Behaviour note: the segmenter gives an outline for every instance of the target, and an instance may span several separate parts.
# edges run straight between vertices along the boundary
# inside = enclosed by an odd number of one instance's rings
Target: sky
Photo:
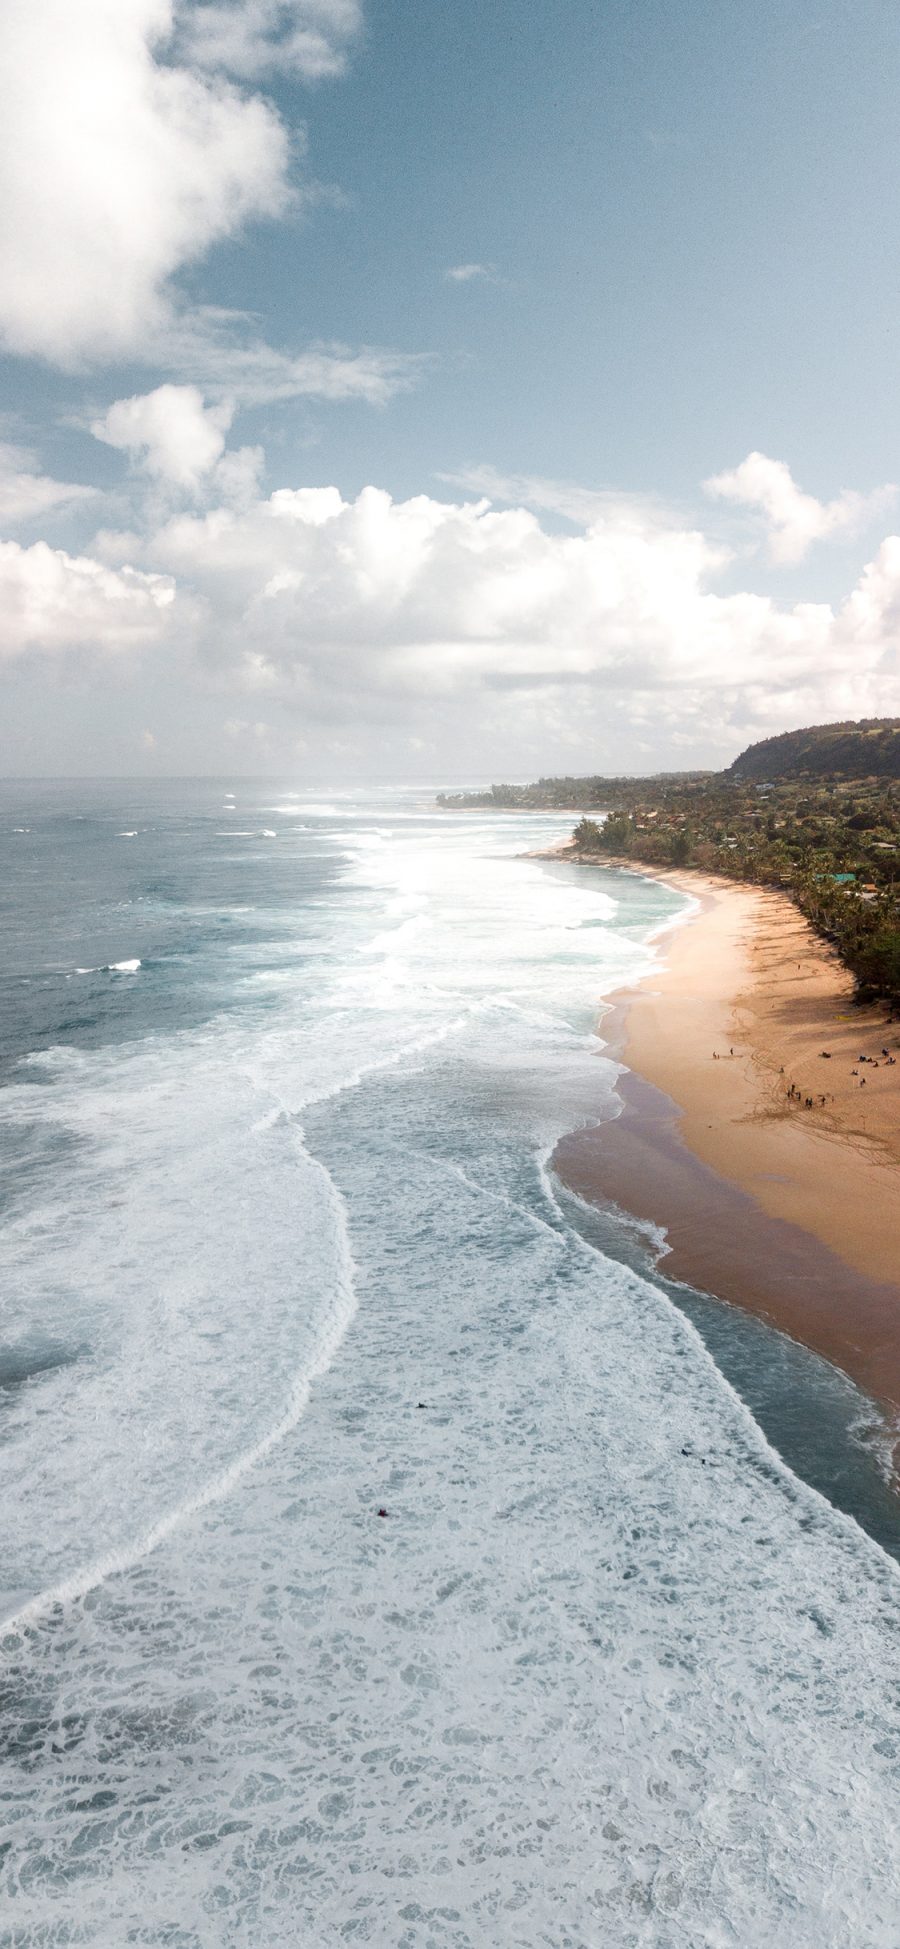
[[[900,713],[900,451],[900,10],[881,0],[330,0],[5,0],[0,19],[0,348],[0,768],[6,775],[274,775],[308,781],[461,781],[727,764],[749,740],[817,720]]]

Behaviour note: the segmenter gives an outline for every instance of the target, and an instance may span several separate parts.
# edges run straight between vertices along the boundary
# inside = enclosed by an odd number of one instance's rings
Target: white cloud
[[[893,665],[900,597],[900,541],[887,541],[842,610],[808,602],[785,607],[755,593],[718,594],[713,582],[725,559],[699,532],[640,520],[639,510],[601,513],[581,535],[550,534],[525,509],[492,510],[486,502],[456,504],[419,496],[400,504],[373,487],[348,504],[334,487],[280,491],[239,511],[222,508],[170,520],[146,543],[143,559],[198,593],[212,622],[211,650],[228,680],[302,700],[305,711],[360,722],[392,714],[399,722],[455,700],[471,715],[474,698],[503,693],[509,728],[528,699],[556,697],[562,717],[580,729],[587,699],[656,700],[673,714],[672,722],[700,730],[741,706],[777,714],[779,698],[852,700],[854,708],[885,707],[898,686]],[[106,537],[104,553],[116,560],[116,538]]]
[[[244,507],[256,499],[259,493],[260,478],[265,466],[264,448],[258,445],[243,447],[226,451],[215,467],[213,479],[217,495],[222,503],[229,506]]]
[[[303,130],[288,132],[271,103],[199,68],[226,69],[246,77],[283,64],[306,76],[338,70],[361,21],[358,0],[238,0],[234,4],[180,7],[174,41],[171,0],[9,0],[0,11],[0,54],[6,86],[0,129],[0,347],[68,367],[126,358],[156,367],[219,402],[252,405],[299,397],[384,403],[419,377],[422,359],[387,349],[317,342],[294,354],[267,345],[249,314],[183,303],[173,282],[178,272],[253,217],[274,217],[320,196],[318,186],[289,184],[289,162],[304,150]]]
[[[0,658],[12,659],[29,651],[66,652],[81,649],[115,652],[143,647],[162,639],[176,598],[171,578],[127,568],[113,569],[91,558],[71,556],[40,541],[27,549],[9,540],[0,542]]]
[[[172,320],[148,351],[151,357],[164,362],[184,379],[197,381],[207,393],[229,398],[244,406],[261,405],[303,396],[336,402],[355,400],[379,406],[415,383],[425,363],[423,356],[373,348],[351,348],[339,343],[317,343],[298,354],[284,353],[255,338],[246,336],[247,316],[205,307]]]
[[[88,486],[56,480],[37,471],[38,463],[36,457],[30,450],[13,443],[0,442],[0,523],[7,527],[35,520],[53,511],[93,499],[96,491]]]
[[[856,533],[869,521],[881,513],[896,499],[897,488],[888,484],[867,495],[846,489],[834,500],[824,504],[797,487],[787,465],[754,450],[735,470],[714,476],[703,484],[708,494],[760,512],[769,527],[769,551],[774,562],[789,564],[799,562],[813,543],[829,536]]]
[[[102,534],[78,562],[44,548],[3,554],[0,596],[6,650],[171,641],[176,621],[183,680],[228,700],[217,722],[270,725],[272,757],[294,750],[299,729],[313,749],[346,767],[395,754],[401,768],[414,748],[443,769],[644,764],[735,750],[753,734],[819,718],[900,709],[900,536],[885,540],[844,604],[780,603],[749,591],[721,594],[716,580],[728,558],[699,531],[604,498],[580,533],[550,533],[530,510],[418,496],[400,503],[373,486],[348,502],[335,486],[289,488],[259,499],[252,457],[233,502],[168,516],[143,537]],[[218,496],[226,453],[207,478]]]
[[[220,69],[247,80],[275,71],[291,72],[311,81],[342,73],[346,65],[348,50],[361,29],[362,13],[358,0],[205,0],[205,4],[181,7],[179,45],[193,65],[212,70]]]
[[[128,454],[137,468],[177,488],[196,493],[202,486],[210,499],[244,503],[256,495],[265,453],[258,445],[225,452],[225,441],[238,404],[256,405],[303,394],[332,400],[357,399],[381,405],[408,380],[407,363],[415,370],[417,362],[380,354],[350,353],[341,348],[314,351],[291,360],[267,347],[232,347],[220,364],[219,380],[229,377],[236,393],[208,405],[198,385],[167,383],[149,392],[116,401],[89,426],[95,438]],[[2,510],[2,450],[0,446],[0,506]]]
[[[252,215],[274,215],[286,205],[288,136],[272,105],[155,57],[165,54],[173,26],[170,0],[8,0],[0,13],[0,54],[5,82],[0,134],[0,335],[9,349],[65,364],[140,352],[147,333],[160,328],[169,314],[169,278],[218,239],[231,235]]]
[[[226,434],[233,416],[233,407],[227,401],[208,408],[196,386],[164,384],[150,393],[115,401],[103,416],[92,423],[91,431],[98,440],[129,453],[146,471],[184,488],[196,488],[224,453]]]
[[[495,266],[476,262],[466,262],[446,268],[445,276],[448,280],[459,283],[467,283],[479,279],[491,281],[495,273]]]
[[[672,527],[672,520],[651,496],[625,495],[616,490],[586,488],[574,483],[537,476],[503,472],[488,465],[480,465],[449,473],[439,473],[436,479],[491,500],[561,515],[578,526],[587,527],[600,518],[611,516],[624,521],[635,519],[643,528],[657,522]]]

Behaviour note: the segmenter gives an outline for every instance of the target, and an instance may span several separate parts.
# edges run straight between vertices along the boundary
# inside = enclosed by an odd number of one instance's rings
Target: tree
[[[600,831],[599,842],[603,850],[611,853],[626,852],[630,849],[633,835],[631,820],[623,810],[609,813]]]
[[[579,850],[586,851],[596,851],[600,849],[602,843],[601,830],[595,821],[583,816],[573,833],[574,843]]]

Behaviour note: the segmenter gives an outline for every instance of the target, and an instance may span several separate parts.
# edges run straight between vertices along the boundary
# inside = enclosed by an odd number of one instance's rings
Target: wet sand
[[[592,1201],[611,1202],[666,1232],[665,1273],[755,1312],[832,1360],[886,1407],[900,1414],[900,1029],[883,1008],[857,1009],[852,1002],[852,981],[785,896],[685,872],[659,875],[698,898],[699,914],[660,941],[662,966],[639,989],[617,998],[598,1026],[603,1040],[629,1066],[618,1087],[624,1110],[616,1121],[562,1140],[553,1163],[563,1181]],[[884,1048],[899,1058],[893,1067],[881,1055]]]

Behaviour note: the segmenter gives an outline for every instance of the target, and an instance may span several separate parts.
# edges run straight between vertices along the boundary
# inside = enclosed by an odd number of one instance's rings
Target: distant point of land
[[[662,773],[651,776],[542,778],[530,785],[496,785],[483,792],[439,795],[445,810],[569,810],[582,813],[566,857],[599,863],[604,857],[651,867],[691,867],[787,892],[854,975],[860,1000],[883,998],[900,1005],[900,718],[878,718],[808,727],[751,743],[726,770]]]
[[[738,780],[829,779],[900,778],[900,718],[881,718],[814,726],[770,737],[748,746],[729,767],[726,775]]]

